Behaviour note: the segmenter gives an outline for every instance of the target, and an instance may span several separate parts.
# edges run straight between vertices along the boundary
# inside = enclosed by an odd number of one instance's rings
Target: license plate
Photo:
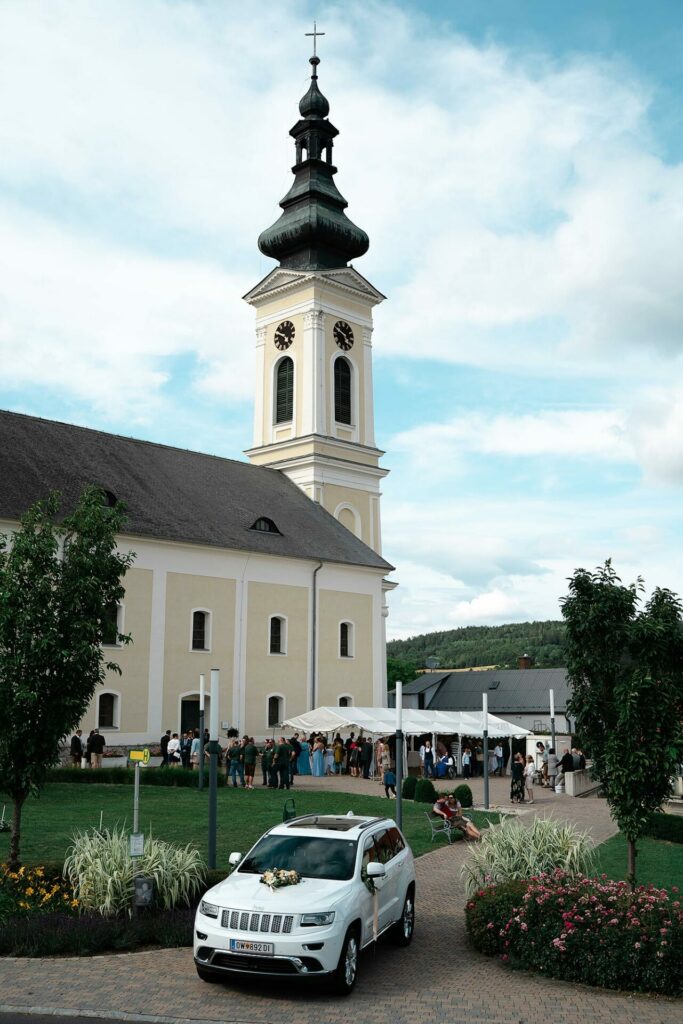
[[[234,952],[242,952],[263,955],[273,955],[274,951],[274,944],[264,942],[239,940],[235,939],[230,939],[230,950]]]

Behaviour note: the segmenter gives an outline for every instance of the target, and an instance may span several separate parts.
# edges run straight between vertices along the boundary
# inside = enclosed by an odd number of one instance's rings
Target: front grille
[[[288,934],[292,932],[294,915],[279,915],[252,913],[228,909],[224,909],[221,916],[221,924],[223,928],[229,928],[234,931]]]

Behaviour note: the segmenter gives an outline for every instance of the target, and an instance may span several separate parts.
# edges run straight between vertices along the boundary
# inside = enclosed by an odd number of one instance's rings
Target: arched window
[[[345,357],[338,357],[334,365],[334,394],[335,420],[341,423],[352,424],[352,370],[351,365]]]
[[[348,622],[341,622],[339,628],[339,656],[344,658],[353,657],[354,628],[352,623]]]
[[[287,621],[285,617],[279,616],[272,616],[269,621],[269,654],[286,654],[287,646]]]
[[[118,728],[119,716],[119,696],[111,692],[104,692],[99,695],[97,720],[98,724],[98,728]]]
[[[338,706],[341,708],[347,708],[353,706],[353,698],[348,695],[343,695],[338,698]]]
[[[293,418],[294,370],[293,360],[289,357],[285,357],[278,363],[276,371],[276,386],[275,419],[276,423],[290,422]]]
[[[206,651],[210,650],[210,613],[203,610],[195,610],[192,614],[192,626],[191,649],[194,651]]]
[[[108,646],[119,646],[119,635],[122,631],[123,625],[122,606],[115,602],[112,602],[105,608],[102,623],[102,644]]]
[[[281,725],[284,715],[284,699],[280,696],[274,695],[268,697],[267,706],[267,720],[268,728],[273,728]]]

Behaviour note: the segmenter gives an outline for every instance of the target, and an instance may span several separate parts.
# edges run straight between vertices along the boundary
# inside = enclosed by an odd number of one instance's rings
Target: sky
[[[570,573],[611,559],[622,579],[683,592],[681,500],[683,485],[683,8],[679,0],[471,0],[241,3],[226,0],[5,0],[0,5],[0,407],[234,458],[250,446],[254,381],[254,313],[240,297],[276,265],[257,251],[256,238],[276,217],[292,176],[293,146],[288,134],[308,82],[311,22],[318,21],[321,89],[330,100],[339,188],[349,202],[348,214],[371,237],[370,251],[355,266],[389,298],[376,311],[374,336],[376,432],[390,474],[382,484],[383,551],[400,585],[390,596],[389,637],[467,626],[558,617]]]

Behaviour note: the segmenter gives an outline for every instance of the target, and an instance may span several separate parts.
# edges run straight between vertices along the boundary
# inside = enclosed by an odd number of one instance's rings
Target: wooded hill
[[[561,621],[548,620],[492,626],[470,626],[447,631],[429,633],[403,640],[394,640],[387,643],[387,657],[415,664],[419,669],[424,668],[426,659],[432,657],[438,659],[438,668],[464,668],[489,666],[499,668],[514,669],[518,667],[518,658],[525,654],[531,655],[534,668],[560,668],[565,666],[563,647],[566,625]]]

